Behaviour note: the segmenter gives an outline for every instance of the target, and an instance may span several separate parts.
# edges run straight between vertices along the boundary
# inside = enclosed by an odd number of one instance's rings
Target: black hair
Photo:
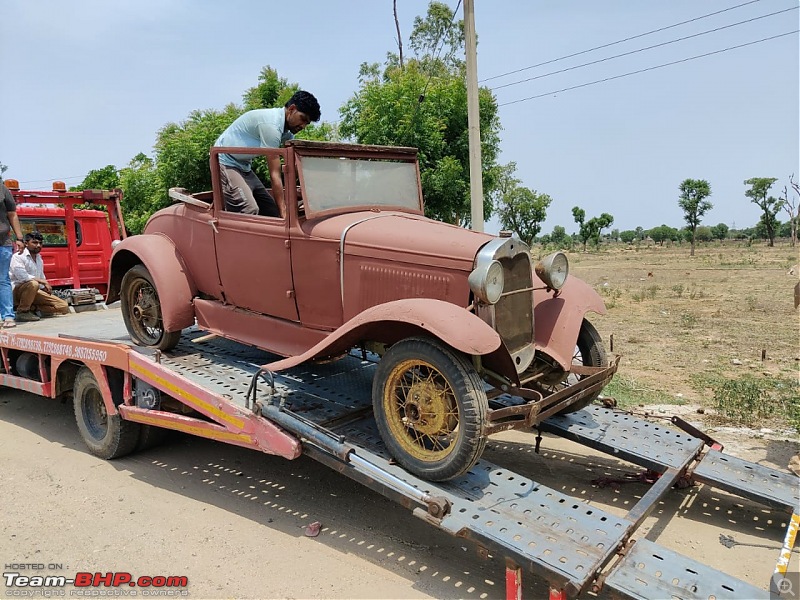
[[[299,111],[307,115],[311,121],[316,122],[320,120],[321,114],[320,107],[318,102],[314,95],[309,92],[300,90],[294,93],[292,97],[286,102],[285,107],[289,107],[291,105],[295,105]]]
[[[37,231],[32,231],[34,232],[26,233],[24,236],[24,242],[27,242],[31,240],[36,240],[41,242],[43,241],[43,237],[41,233]]]

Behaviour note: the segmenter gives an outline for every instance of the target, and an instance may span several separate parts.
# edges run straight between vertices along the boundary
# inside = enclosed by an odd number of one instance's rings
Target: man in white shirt
[[[43,238],[39,232],[25,233],[24,240],[25,248],[21,254],[16,253],[12,256],[9,273],[13,289],[13,298],[16,309],[16,321],[36,321],[40,319],[33,311],[38,310],[44,315],[49,316],[69,313],[69,308],[66,301],[52,294],[52,288],[45,277],[43,263],[40,253],[42,248]]]

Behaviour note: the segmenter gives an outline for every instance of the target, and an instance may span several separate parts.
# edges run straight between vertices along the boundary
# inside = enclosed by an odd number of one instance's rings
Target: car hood
[[[426,218],[420,215],[397,212],[360,212],[329,217],[315,222],[308,222],[306,232],[309,236],[337,241],[341,244],[344,239],[344,255],[386,259],[393,261],[471,271],[477,251],[494,236],[488,235]]]

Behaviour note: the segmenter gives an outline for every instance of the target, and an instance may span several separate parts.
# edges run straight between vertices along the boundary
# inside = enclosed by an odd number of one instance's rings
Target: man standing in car
[[[282,108],[251,110],[238,117],[219,137],[215,143],[216,147],[257,147],[278,148],[295,134],[301,131],[310,123],[320,120],[320,108],[317,99],[309,92],[298,90]],[[283,192],[280,156],[267,157],[273,197],[252,170],[251,163],[255,155],[239,154],[219,154],[222,191],[227,211],[276,217],[280,215],[278,207],[283,201]]]

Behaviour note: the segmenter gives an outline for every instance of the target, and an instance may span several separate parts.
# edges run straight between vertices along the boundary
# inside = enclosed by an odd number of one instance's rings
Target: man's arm
[[[281,173],[281,160],[279,156],[273,156],[267,158],[270,175],[272,192],[273,197],[278,207],[283,206],[283,187]]]
[[[16,211],[11,211],[7,213],[7,215],[10,224],[16,238],[15,243],[17,253],[20,254],[24,251],[25,246],[23,240],[23,236],[20,223]]]

